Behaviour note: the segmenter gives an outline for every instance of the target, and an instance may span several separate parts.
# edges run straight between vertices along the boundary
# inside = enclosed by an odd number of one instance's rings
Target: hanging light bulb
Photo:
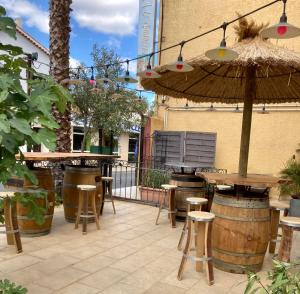
[[[213,103],[211,103],[210,107],[206,110],[209,111],[216,111],[216,110],[213,105]]]
[[[226,32],[227,24],[225,21],[222,26],[223,30],[223,38],[220,44],[220,46],[214,49],[209,50],[205,52],[205,56],[209,58],[210,59],[220,61],[230,61],[235,59],[238,57],[238,53],[235,51],[231,49],[226,47]]]
[[[189,105],[187,100],[185,106],[186,109],[189,108]]]
[[[242,112],[240,109],[238,104],[237,103],[235,110],[233,111],[237,113]]]
[[[182,41],[181,44],[180,52],[178,58],[178,60],[174,63],[166,65],[166,68],[171,71],[178,72],[189,72],[193,70],[194,68],[187,63],[183,61],[182,52],[183,46],[184,46],[186,42],[184,41]]]
[[[94,86],[95,82],[94,75],[94,68],[92,65],[91,69],[91,73],[92,71],[91,77],[89,81],[90,85],[93,86]]]
[[[264,104],[261,111],[258,111],[258,113],[263,114],[269,114],[269,111],[266,110],[265,104]]]
[[[124,76],[119,76],[117,79],[118,82],[127,83],[137,83],[138,81],[138,80],[131,76],[130,77],[129,68],[129,61],[127,58],[126,62],[127,64],[127,68]]]
[[[262,29],[261,36],[264,38],[283,39],[287,39],[296,37],[300,36],[300,28],[294,26],[288,23],[287,24],[286,7],[287,0],[282,0],[283,2],[283,13],[280,19],[279,23],[276,24],[263,30]]]
[[[74,77],[75,78],[69,79],[70,78],[66,79],[65,79],[60,82],[60,84],[65,85],[81,85],[85,84],[85,81],[81,80],[80,79],[80,67],[77,68],[77,72]]]
[[[103,78],[97,79],[97,83],[99,84],[108,85],[112,85],[114,84],[112,80],[110,78],[109,80],[108,71],[109,65],[106,65],[105,73]]]
[[[151,53],[149,56],[148,64],[147,65],[146,70],[142,71],[136,74],[140,77],[145,78],[159,78],[162,76],[156,72],[157,71],[152,70],[151,63],[150,64],[151,60],[151,59],[154,54],[155,53]]]

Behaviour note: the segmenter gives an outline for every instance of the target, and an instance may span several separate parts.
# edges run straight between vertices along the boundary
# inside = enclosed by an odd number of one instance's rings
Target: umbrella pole
[[[247,177],[248,158],[249,154],[250,137],[251,131],[252,113],[253,105],[253,101],[255,97],[256,93],[256,66],[249,66],[246,68],[245,79],[245,95],[242,126],[241,139],[240,147],[239,170],[239,175],[242,177]]]

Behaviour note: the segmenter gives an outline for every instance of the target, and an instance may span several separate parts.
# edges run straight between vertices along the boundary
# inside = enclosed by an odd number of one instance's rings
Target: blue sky
[[[71,57],[88,65],[91,64],[90,52],[94,43],[96,43],[100,46],[113,47],[122,58],[128,58],[137,56],[137,35],[138,13],[139,0],[73,0],[72,9],[71,22],[72,30],[70,44],[70,49]],[[7,10],[8,15],[14,18],[21,18],[23,29],[48,48],[49,41],[48,14],[48,0],[0,0],[0,5],[3,5]],[[136,64],[130,64],[131,70],[135,70]]]

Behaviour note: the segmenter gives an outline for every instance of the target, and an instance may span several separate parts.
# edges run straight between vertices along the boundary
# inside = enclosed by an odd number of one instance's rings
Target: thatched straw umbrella
[[[242,19],[236,29],[239,42],[232,47],[239,55],[237,59],[227,62],[222,62],[210,60],[204,56],[194,57],[186,62],[195,68],[192,72],[180,73],[167,70],[165,66],[160,66],[155,69],[162,77],[158,79],[149,79],[143,78],[141,81],[142,86],[147,90],[152,90],[158,94],[171,96],[177,98],[184,98],[196,102],[228,103],[233,104],[244,102],[243,120],[240,151],[239,168],[239,175],[243,177],[247,177],[247,171],[252,112],[253,104],[272,103],[300,102],[300,54],[284,48],[279,47],[267,40],[263,40],[259,35],[260,30],[265,26],[262,25],[258,26],[253,21],[249,23],[246,19]]]

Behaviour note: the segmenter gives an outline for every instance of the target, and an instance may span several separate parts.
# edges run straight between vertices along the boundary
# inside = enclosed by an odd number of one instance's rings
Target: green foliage
[[[299,264],[287,264],[276,261],[274,261],[273,269],[268,274],[268,279],[271,283],[265,286],[261,281],[261,279],[256,273],[248,273],[248,282],[244,294],[249,294],[260,293],[267,294],[265,293],[280,294],[300,294],[300,277]]]
[[[139,99],[135,92],[126,90],[122,85],[118,89],[112,84],[105,85],[97,83],[96,89],[92,90],[92,86],[88,83],[91,73],[82,68],[79,73],[79,78],[87,82],[74,86],[72,90],[76,107],[75,106],[74,113],[75,119],[84,123],[84,129],[86,136],[93,129],[96,131],[101,128],[105,135],[109,135],[112,131],[114,135],[118,135],[129,130],[134,126],[140,124],[140,114],[145,112],[147,109],[146,99]],[[106,72],[111,80],[115,82],[117,77],[123,71],[122,67],[118,62],[120,59],[113,50],[109,50],[105,48],[99,48],[94,44],[92,55],[95,71],[95,76],[96,80],[104,77]],[[107,64],[115,64],[105,71],[103,66]],[[78,73],[74,73],[74,76],[78,77]]]
[[[27,289],[22,287],[23,286],[18,286],[14,283],[9,281],[10,280],[5,279],[4,280],[0,280],[0,294],[24,294],[28,293]]]
[[[165,172],[164,171],[156,170],[149,169],[144,172],[143,179],[143,186],[148,187],[160,189],[162,184],[166,184],[169,183],[170,176]]]
[[[23,157],[20,147],[26,145],[31,147],[36,144],[43,144],[51,150],[55,149],[56,141],[55,130],[58,126],[55,121],[52,115],[52,106],[54,105],[62,112],[64,112],[67,102],[71,101],[71,97],[67,91],[61,86],[57,84],[51,77],[38,73],[33,68],[28,68],[22,48],[10,45],[0,43],[0,61],[1,65],[0,70],[0,173],[0,183],[5,184],[10,177],[15,176],[29,179],[34,185],[38,185],[35,177],[23,163]],[[16,26],[13,20],[5,16],[6,13],[4,8],[0,6],[0,31],[4,32],[15,38],[16,34]],[[41,221],[40,217],[42,210],[35,206],[29,195],[20,195],[15,197],[20,201],[28,201],[27,205],[33,209],[31,216],[36,218]],[[22,77],[21,72],[30,71],[35,78],[34,80],[27,80]],[[21,80],[26,81],[31,93],[29,96],[23,89],[21,84]],[[33,130],[32,126],[41,126],[37,131]],[[18,153],[20,156],[20,160],[15,160]],[[28,200],[24,199],[28,196]]]
[[[292,196],[296,198],[300,198],[300,162],[299,162],[295,159],[290,159],[287,163],[285,168],[280,172],[281,178],[285,179],[290,181],[285,183],[280,184],[280,189],[282,194],[287,194]]]

